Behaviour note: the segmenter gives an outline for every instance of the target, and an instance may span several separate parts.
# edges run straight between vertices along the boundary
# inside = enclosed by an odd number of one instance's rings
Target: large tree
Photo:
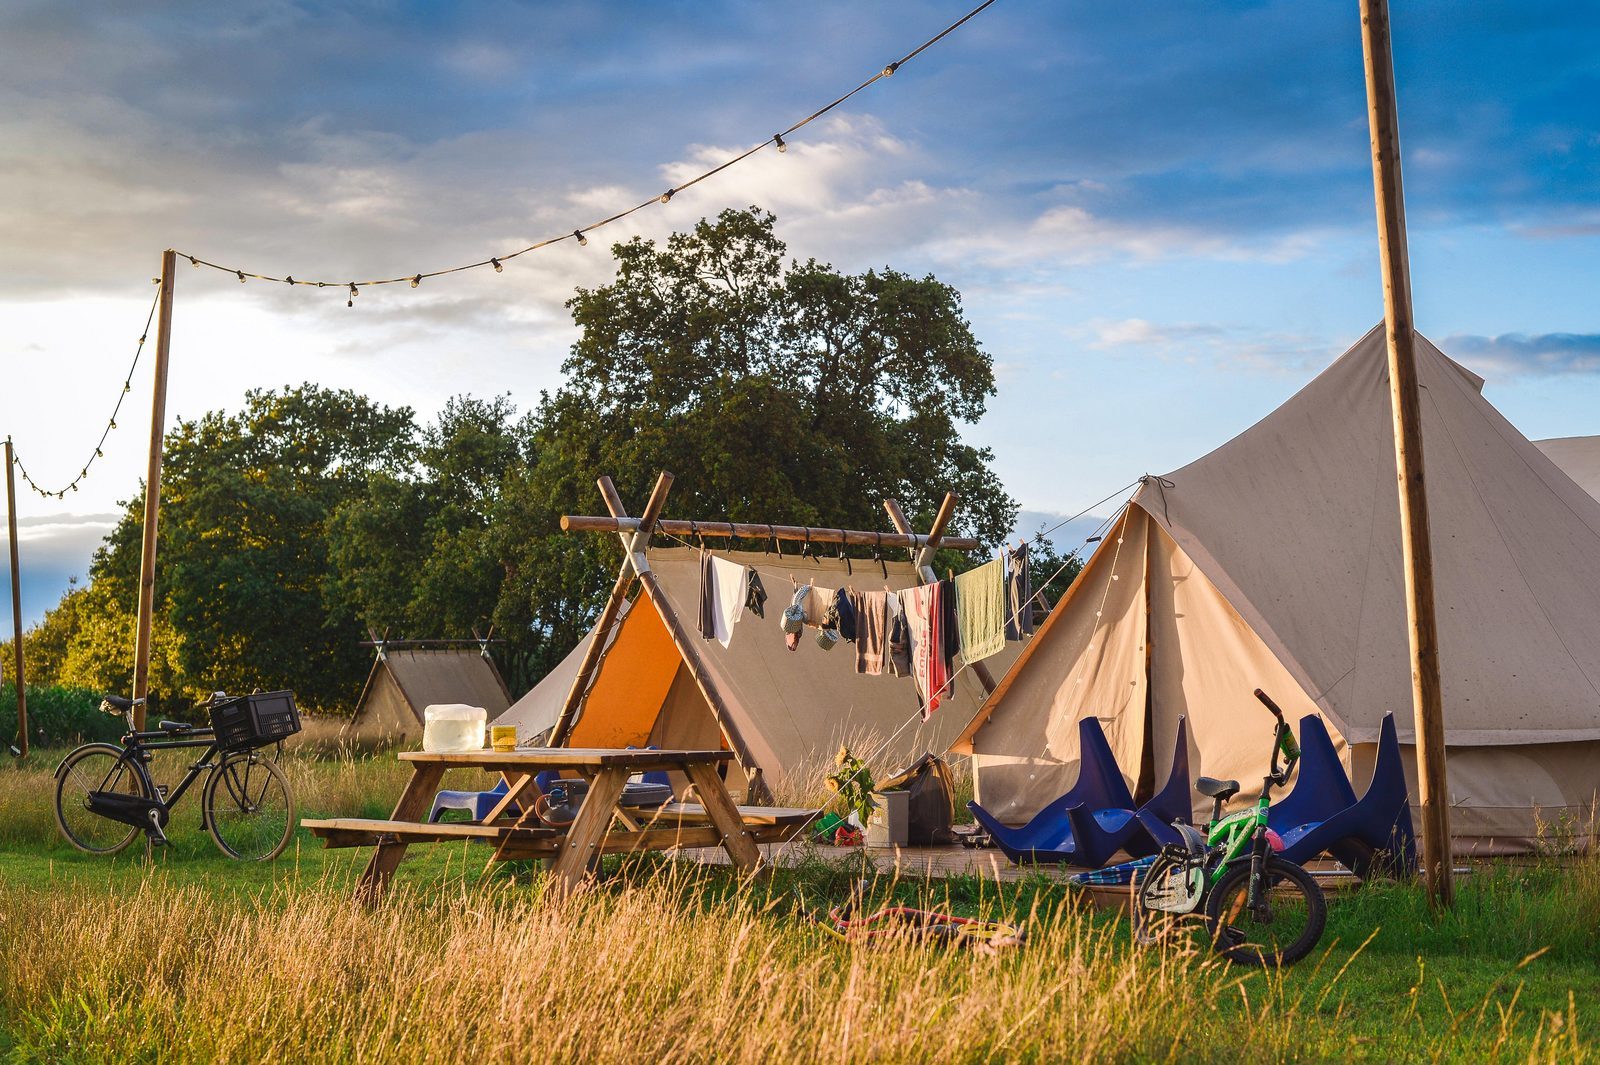
[[[916,278],[888,269],[846,274],[816,261],[790,262],[770,214],[753,209],[726,212],[658,245],[640,237],[613,247],[617,276],[604,287],[578,290],[567,305],[582,333],[564,365],[567,381],[534,414],[528,471],[504,486],[496,532],[510,574],[496,614],[505,623],[532,626],[557,651],[579,639],[609,578],[615,546],[603,538],[554,535],[559,514],[597,510],[596,476],[610,473],[627,499],[640,506],[658,470],[677,475],[668,512],[695,518],[777,522],[820,527],[888,528],[881,499],[897,497],[920,523],[927,523],[947,489],[962,499],[957,525],[993,545],[1011,529],[1017,507],[989,468],[990,452],[963,442],[959,426],[979,419],[994,388],[992,365],[962,315],[959,293],[932,277]]]

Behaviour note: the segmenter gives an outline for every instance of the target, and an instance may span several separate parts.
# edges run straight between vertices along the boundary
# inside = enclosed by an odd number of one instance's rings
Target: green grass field
[[[549,891],[536,868],[484,867],[488,849],[468,844],[414,848],[387,903],[365,910],[347,901],[365,851],[325,851],[302,832],[278,862],[247,867],[224,859],[200,832],[194,798],[178,808],[174,847],[148,860],[137,846],[113,860],[80,855],[57,838],[50,810],[51,753],[0,771],[0,1062],[489,1060],[674,1061],[1302,1060],[1414,1061],[1583,1060],[1600,1031],[1600,859],[1479,869],[1461,880],[1456,909],[1434,916],[1414,885],[1385,885],[1332,895],[1329,931],[1314,958],[1282,975],[1234,970],[1198,950],[1139,950],[1123,923],[1042,877],[1002,886],[975,880],[873,883],[874,901],[892,899],[1029,922],[1028,944],[993,958],[910,941],[873,946],[840,944],[806,920],[805,908],[841,901],[860,868],[818,859],[747,884],[726,869],[658,859],[610,862],[600,883],[567,898]],[[286,757],[303,815],[383,815],[407,776],[392,757],[319,757],[304,752]]]

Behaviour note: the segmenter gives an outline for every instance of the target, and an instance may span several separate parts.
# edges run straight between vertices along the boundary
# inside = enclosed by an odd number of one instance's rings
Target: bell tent
[[[1536,446],[1576,483],[1591,495],[1600,498],[1600,436],[1582,436],[1535,441]]]
[[[1208,455],[1164,477],[1148,477],[1071,588],[966,729],[956,747],[974,753],[979,801],[1005,821],[1022,822],[1068,788],[1076,777],[1078,720],[1098,717],[1131,787],[1148,795],[1170,763],[1179,718],[1186,718],[1191,772],[1236,780],[1257,794],[1269,754],[1271,721],[1250,694],[1260,686],[1296,721],[1307,713],[1322,717],[1359,789],[1370,776],[1382,717],[1393,711],[1414,787],[1414,728],[1385,339],[1379,326],[1272,414]],[[1600,779],[1600,505],[1483,399],[1480,380],[1419,336],[1417,350],[1439,626],[1452,832],[1457,851],[1525,850],[1544,825],[1591,817]]]

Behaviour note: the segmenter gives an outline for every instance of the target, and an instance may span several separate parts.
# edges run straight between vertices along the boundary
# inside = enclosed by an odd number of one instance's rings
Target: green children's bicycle
[[[1254,694],[1276,718],[1271,763],[1258,801],[1250,808],[1222,817],[1223,805],[1239,791],[1239,782],[1200,777],[1195,789],[1213,800],[1213,813],[1204,834],[1185,823],[1174,823],[1182,842],[1165,846],[1145,873],[1134,881],[1133,925],[1140,943],[1155,943],[1187,925],[1203,923],[1215,949],[1233,963],[1269,967],[1287,966],[1307,957],[1325,931],[1327,908],[1325,896],[1313,877],[1300,866],[1276,856],[1267,820],[1272,788],[1285,786],[1301,752],[1281,711],[1259,688]]]

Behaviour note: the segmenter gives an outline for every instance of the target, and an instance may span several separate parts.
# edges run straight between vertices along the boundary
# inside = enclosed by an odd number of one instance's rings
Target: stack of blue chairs
[[[1165,843],[1178,840],[1170,822],[1189,819],[1191,808],[1186,722],[1180,718],[1171,769],[1162,790],[1141,808],[1136,806],[1097,718],[1080,720],[1080,772],[1072,789],[1039,812],[1027,825],[1015,829],[1005,825],[974,801],[968,804],[975,818],[1009,859],[1018,864],[1069,864],[1088,867],[1102,866],[1121,849],[1136,857],[1156,852]]]
[[[1269,825],[1284,841],[1283,857],[1301,865],[1326,851],[1363,879],[1375,873],[1392,876],[1411,875],[1418,865],[1408,792],[1393,714],[1386,714],[1382,722],[1373,779],[1365,794],[1358,800],[1321,718],[1310,714],[1300,721],[1301,758],[1296,782],[1291,792],[1268,810]]]

